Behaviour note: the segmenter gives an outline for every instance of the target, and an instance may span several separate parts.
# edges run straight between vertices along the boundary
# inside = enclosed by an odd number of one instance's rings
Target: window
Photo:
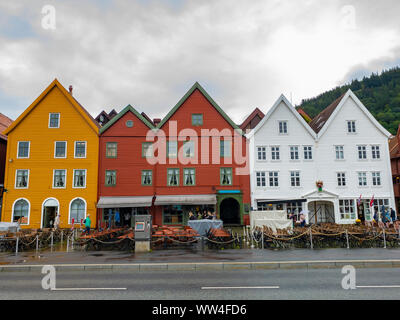
[[[202,126],[203,124],[203,114],[192,114],[192,125],[195,126]]]
[[[372,178],[373,186],[381,186],[381,173],[379,172],[372,172]]]
[[[372,145],[374,146],[371,146],[372,152],[372,159],[376,159],[374,160],[380,159],[380,146],[376,145]]]
[[[389,208],[389,199],[374,199],[373,206],[374,208],[374,212],[378,213],[382,213],[382,209],[388,210]]]
[[[86,215],[86,205],[84,201],[82,199],[78,198],[72,201],[70,208],[70,215],[69,222],[71,225],[72,221],[73,219],[74,221],[74,223],[78,224],[85,219]]]
[[[194,153],[194,141],[185,141],[183,144],[183,156],[186,158],[193,158],[195,156]]]
[[[278,146],[273,146],[275,147],[271,147],[271,160],[276,161],[280,160],[280,147]]]
[[[272,187],[279,187],[279,173],[277,172],[269,172],[269,186]]]
[[[361,160],[365,160],[367,159],[367,155],[366,146],[362,145],[361,145],[359,146],[358,147],[358,159]]]
[[[355,121],[347,121],[347,127],[348,133],[356,133],[356,126]]]
[[[56,141],[55,144],[55,153],[54,157],[57,158],[66,158],[67,141]]]
[[[312,158],[312,146],[304,146],[304,159],[307,160],[312,160],[313,156]]]
[[[163,206],[163,223],[166,224],[182,224],[183,222],[183,218],[184,214],[182,206],[178,205],[172,205],[168,206]]]
[[[167,170],[168,186],[179,186],[179,169],[175,169],[175,168],[173,169],[169,169]]]
[[[29,170],[22,170],[18,169],[17,171],[16,169],[16,179],[15,188],[28,188],[29,176]]]
[[[303,207],[301,202],[295,202],[291,203],[288,203],[287,206],[287,211],[288,217],[290,213],[293,213],[295,216],[295,220],[298,221],[300,220],[300,214],[302,211],[302,207]]]
[[[340,215],[341,219],[349,220],[350,219],[356,219],[356,216],[354,204],[354,200],[353,199],[350,199],[346,200],[339,200],[339,207]]]
[[[344,160],[344,146],[335,146],[336,160]]]
[[[282,134],[286,134],[288,133],[287,126],[287,121],[279,121],[279,133]]]
[[[106,158],[117,158],[117,142],[107,142],[106,145]]]
[[[54,170],[53,179],[53,188],[65,188],[66,186],[66,170]]]
[[[82,169],[74,169],[74,173],[73,184],[74,188],[85,188],[86,186],[86,170]]]
[[[142,145],[142,157],[145,158],[152,158],[154,156],[153,149],[153,143],[149,142],[143,142]]]
[[[116,171],[114,170],[106,170],[105,179],[105,186],[115,186],[116,184]]]
[[[264,172],[256,172],[256,181],[257,187],[265,187],[266,185],[266,173]]]
[[[19,141],[18,144],[18,153],[17,158],[29,158],[30,148],[30,142],[26,141]]]
[[[170,158],[176,158],[177,156],[178,142],[176,141],[167,141],[167,157]]]
[[[86,142],[84,141],[75,141],[75,158],[86,158]]]
[[[292,171],[290,172],[291,180],[291,187],[300,187],[300,172],[298,171]]]
[[[290,159],[293,160],[299,160],[299,147],[297,146],[291,146],[290,149]]]
[[[127,120],[125,124],[126,124],[126,127],[131,128],[132,128],[134,124],[133,120]]]
[[[142,170],[142,171],[141,175],[142,185],[147,186],[151,186],[152,184],[152,170]]]
[[[232,168],[220,168],[220,181],[221,185],[232,185]]]
[[[60,114],[58,113],[50,113],[49,116],[49,128],[59,128],[60,122]]]
[[[346,176],[344,172],[338,172],[337,175],[338,186],[341,187],[347,186],[346,185]]]
[[[220,140],[220,157],[231,157],[231,141],[229,140]]]
[[[21,225],[28,225],[29,223],[29,202],[24,199],[19,199],[19,200],[15,202],[13,209],[13,222],[20,222]]]
[[[184,181],[183,181],[185,186],[194,186],[195,184],[195,169],[191,168],[186,168],[188,169],[183,169],[183,177]]]
[[[366,172],[358,172],[358,176],[359,186],[367,186],[367,176]]]
[[[266,159],[266,147],[257,147],[257,160],[261,161],[265,161]]]

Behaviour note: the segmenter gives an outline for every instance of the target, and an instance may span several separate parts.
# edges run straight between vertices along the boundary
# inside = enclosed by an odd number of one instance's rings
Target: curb
[[[247,270],[263,270],[294,269],[324,269],[341,268],[346,265],[351,265],[357,268],[400,268],[400,260],[327,260],[323,261],[282,261],[260,262],[200,262],[196,263],[192,262],[186,263],[151,263],[129,264],[53,264],[57,271],[119,271],[124,270],[138,272],[171,271],[224,271]],[[41,272],[43,265],[0,265],[0,272]]]

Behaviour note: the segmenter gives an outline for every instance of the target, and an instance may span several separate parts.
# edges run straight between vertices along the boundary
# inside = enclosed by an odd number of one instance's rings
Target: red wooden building
[[[396,211],[399,212],[400,206],[400,125],[397,133],[395,137],[389,140],[389,146],[391,161],[391,166],[393,182],[394,192],[396,207]]]
[[[241,131],[199,84],[195,83],[180,101],[156,127],[129,105],[101,129],[100,144],[99,200],[98,204],[105,221],[111,211],[119,211],[123,223],[128,224],[133,214],[147,212],[152,212],[154,225],[168,224],[179,225],[187,223],[189,212],[196,214],[210,211],[215,212],[225,225],[241,225],[249,223],[250,198],[250,187],[246,146],[246,140]],[[147,133],[153,134],[146,138]]]
[[[0,113],[0,218],[1,220],[1,215],[2,207],[1,209],[4,187],[5,165],[6,164],[7,142],[7,136],[1,133],[3,132],[12,124],[13,120],[12,120],[6,116]]]

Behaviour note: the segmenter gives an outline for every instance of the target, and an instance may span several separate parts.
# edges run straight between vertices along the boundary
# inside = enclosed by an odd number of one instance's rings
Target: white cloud
[[[0,4],[2,15],[17,16],[29,22],[35,36],[11,37],[12,31],[0,24],[0,111],[14,117],[23,111],[56,76],[66,86],[73,84],[76,98],[94,115],[103,109],[121,109],[129,103],[153,117],[163,117],[186,92],[195,81],[199,81],[227,113],[238,122],[256,106],[266,112],[281,93],[293,96],[295,103],[335,86],[357,65],[365,65],[377,59],[398,58],[399,30],[396,16],[374,15],[369,8],[370,1],[355,1],[356,30],[347,30],[342,27],[344,1],[336,0],[328,3],[319,1],[257,0],[248,1],[236,0],[167,2],[163,1],[117,1],[85,2],[76,0],[67,2],[26,0],[23,6]],[[57,14],[57,30],[51,31],[41,29],[41,7],[45,4],[54,4]],[[11,110],[1,97],[1,93],[18,101],[18,108]],[[390,2],[392,8],[385,8],[385,1],[381,1],[375,10],[392,11],[400,7],[399,2]]]

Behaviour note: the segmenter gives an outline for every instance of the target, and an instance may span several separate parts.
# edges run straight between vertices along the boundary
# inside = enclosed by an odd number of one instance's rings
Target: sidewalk
[[[210,250],[201,251],[189,249],[185,250],[159,250],[148,253],[139,254],[115,251],[67,252],[63,251],[53,252],[48,251],[42,252],[37,256],[35,252],[22,252],[17,255],[8,253],[0,253],[0,271],[10,271],[18,270],[23,271],[36,270],[41,266],[47,264],[56,265],[58,269],[79,270],[108,269],[120,269],[125,268],[139,271],[150,270],[208,270],[257,269],[306,268],[310,269],[317,268],[337,268],[350,263],[356,267],[400,267],[400,249],[391,249],[375,248],[373,249],[325,249],[315,250],[305,249],[283,250],[265,250],[257,249],[227,250],[216,251]]]

